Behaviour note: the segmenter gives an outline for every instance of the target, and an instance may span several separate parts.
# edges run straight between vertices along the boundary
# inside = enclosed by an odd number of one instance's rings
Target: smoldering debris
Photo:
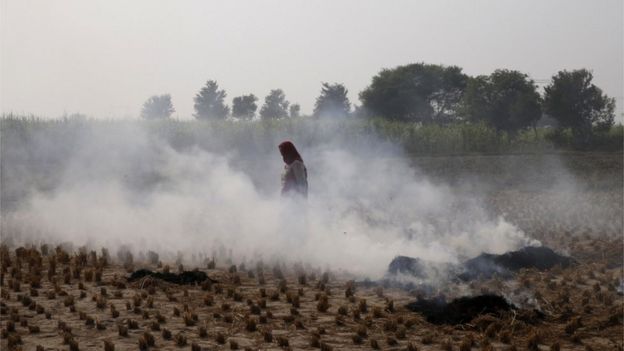
[[[507,302],[503,297],[497,295],[487,294],[470,297],[462,297],[455,299],[449,303],[442,297],[438,297],[431,299],[420,299],[406,305],[406,308],[413,312],[419,313],[426,317],[427,321],[434,324],[460,324],[469,322],[479,315],[490,314],[501,318],[503,313],[517,309],[517,307]]]
[[[434,262],[418,258],[403,256],[396,256],[390,263],[388,267],[387,274],[381,279],[375,282],[368,280],[359,284],[365,286],[381,286],[385,288],[395,288],[412,291],[416,290],[427,295],[434,293],[437,285],[449,281],[449,277],[452,277],[459,272],[459,265],[446,262]]]
[[[528,324],[536,324],[543,320],[545,316],[542,312],[536,309],[528,309],[520,308],[509,302],[504,297],[494,294],[486,294],[482,295],[461,297],[448,302],[442,297],[437,297],[430,299],[419,299],[406,305],[408,310],[422,314],[429,323],[436,324],[444,324],[453,325],[469,323],[480,317],[487,316],[491,318],[502,319],[512,313],[515,319],[520,320]]]
[[[484,253],[463,263],[464,272],[458,276],[463,281],[480,278],[488,279],[496,275],[505,278],[511,278],[513,274],[521,269],[535,269],[542,271],[558,266],[565,268],[577,263],[573,258],[560,255],[548,247],[542,246],[540,247],[525,247],[516,251],[512,251],[499,255]]]
[[[558,266],[565,268],[577,264],[573,258],[561,255],[549,248],[544,246],[537,247],[529,246],[521,249],[500,254],[483,253],[478,256],[458,264],[432,262],[417,258],[402,256],[395,257],[390,263],[384,281],[386,285],[393,281],[397,282],[396,286],[410,287],[405,282],[405,277],[414,278],[410,281],[418,281],[422,283],[440,282],[440,277],[448,277],[448,281],[469,281],[477,279],[488,279],[494,277],[509,279],[513,277],[514,273],[522,269],[535,269],[542,271]]]
[[[408,274],[415,277],[422,278],[426,278],[432,274],[439,275],[446,274],[454,265],[447,263],[441,263],[426,261],[418,258],[414,258],[406,256],[397,256],[390,262],[388,269],[388,274]]]

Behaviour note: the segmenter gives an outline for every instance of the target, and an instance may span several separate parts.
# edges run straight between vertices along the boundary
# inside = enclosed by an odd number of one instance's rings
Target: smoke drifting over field
[[[273,135],[273,150],[213,152],[196,147],[175,147],[140,123],[119,124],[83,129],[78,139],[71,140],[71,157],[63,162],[56,182],[47,188],[38,190],[30,189],[29,196],[12,210],[4,211],[2,225],[3,239],[18,242],[70,242],[77,246],[107,247],[113,252],[124,244],[138,254],[150,250],[158,252],[162,258],[174,259],[181,255],[184,262],[197,263],[204,257],[230,258],[235,262],[276,259],[291,262],[300,262],[322,268],[341,269],[372,278],[380,277],[394,256],[405,255],[441,262],[453,262],[485,252],[500,253],[535,243],[520,230],[503,219],[487,213],[478,198],[457,195],[451,187],[434,184],[423,176],[417,176],[399,150],[372,137],[363,142],[354,143],[331,137],[325,142],[314,145],[295,139],[308,168],[310,193],[307,205],[279,196],[279,177],[283,166],[276,144],[288,135]],[[50,155],[62,151],[54,149],[69,146],[50,143],[44,147]],[[212,132],[206,136],[218,145],[222,137],[218,132]],[[11,157],[12,162],[29,159],[25,154]],[[4,164],[18,171],[19,164]],[[26,176],[15,171],[13,177]],[[235,140],[243,145],[248,140]]]

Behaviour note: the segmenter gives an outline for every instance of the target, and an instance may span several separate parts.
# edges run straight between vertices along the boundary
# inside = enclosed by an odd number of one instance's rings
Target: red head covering
[[[288,141],[285,141],[280,144],[279,145],[279,149],[282,156],[284,160],[287,164],[290,164],[296,160],[303,162],[303,161],[300,155],[292,142]]]

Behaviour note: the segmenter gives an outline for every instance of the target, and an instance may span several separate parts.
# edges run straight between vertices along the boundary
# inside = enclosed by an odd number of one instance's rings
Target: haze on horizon
[[[624,3],[620,0],[584,1],[580,0],[524,1],[477,0],[473,1],[407,1],[320,0],[258,1],[248,0],[214,1],[92,1],[0,0],[0,112],[53,117],[74,113],[100,118],[137,118],[143,102],[151,95],[168,93],[172,95],[176,118],[192,119],[194,94],[210,79],[215,79],[228,94],[227,102],[237,95],[252,93],[259,97],[260,106],[270,89],[282,88],[290,102],[301,104],[303,114],[311,113],[322,82],[338,82],[347,85],[351,102],[359,105],[358,94],[381,69],[416,62],[458,65],[469,75],[488,74],[499,68],[515,69],[528,74],[543,86],[558,70],[587,68],[593,71],[595,84],[616,100],[616,121],[622,122],[624,99]]]

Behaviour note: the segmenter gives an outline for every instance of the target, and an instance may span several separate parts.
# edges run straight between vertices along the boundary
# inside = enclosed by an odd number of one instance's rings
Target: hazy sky
[[[193,112],[193,96],[208,79],[215,79],[228,93],[228,104],[237,95],[253,93],[263,100],[270,89],[283,88],[289,101],[301,103],[303,113],[310,113],[323,81],[345,83],[351,100],[359,105],[358,94],[380,69],[420,61],[462,66],[467,74],[488,74],[498,68],[518,69],[539,80],[548,79],[560,69],[588,68],[593,70],[596,84],[617,100],[619,116],[624,104],[624,1],[620,0],[485,0],[430,1],[298,0],[269,1],[261,0],[186,1],[0,0],[0,107],[2,112],[30,113],[48,117],[77,112],[97,117],[136,117],[144,101],[151,95],[171,93],[178,118],[190,118]]]

